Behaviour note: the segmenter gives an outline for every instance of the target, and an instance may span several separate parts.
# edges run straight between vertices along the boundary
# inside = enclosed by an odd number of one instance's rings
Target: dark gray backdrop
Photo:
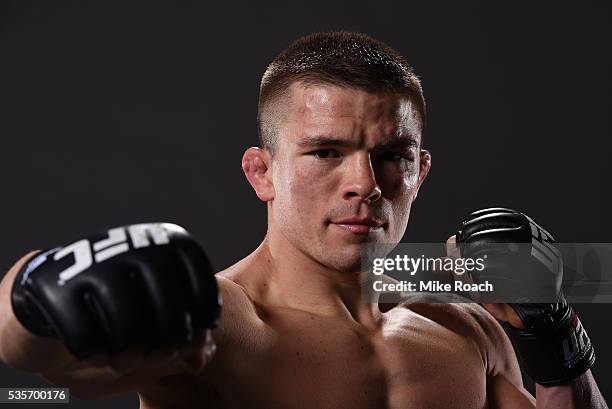
[[[524,210],[565,242],[609,242],[611,220],[609,116],[610,106],[610,3],[606,1],[550,2],[329,1],[268,3],[245,2],[62,2],[40,1],[0,2],[0,160],[2,244],[0,248],[0,267],[3,271],[27,250],[66,242],[82,234],[125,223],[164,220],[186,225],[209,251],[216,268],[226,267],[255,249],[265,232],[265,206],[259,203],[241,173],[240,160],[243,149],[256,143],[255,117],[259,78],[269,61],[296,37],[315,31],[337,29],[363,31],[393,46],[408,57],[423,81],[429,112],[426,145],[433,153],[433,167],[415,205],[406,240],[428,242],[444,241],[469,211],[497,204]],[[594,373],[605,396],[612,392],[609,316],[612,305],[577,305],[599,354]],[[35,386],[42,382],[37,378],[0,366],[0,386]],[[74,402],[69,407],[108,407],[109,402]],[[137,407],[135,396],[119,400],[126,407]]]

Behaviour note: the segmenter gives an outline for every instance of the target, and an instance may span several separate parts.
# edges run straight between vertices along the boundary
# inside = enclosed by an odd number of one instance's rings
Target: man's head
[[[243,170],[260,199],[268,203],[268,238],[289,251],[295,251],[327,267],[342,271],[358,271],[360,267],[360,249],[367,242],[398,243],[405,231],[411,205],[430,167],[430,154],[420,148],[425,110],[420,84],[403,57],[383,44],[361,34],[345,33],[318,33],[297,41],[271,63],[262,80],[258,118],[262,148],[249,148],[243,158]]]
[[[425,122],[425,103],[421,86],[411,67],[403,56],[384,44],[363,34],[346,32],[333,32],[329,33],[316,33],[299,39],[293,43],[270,63],[261,80],[257,122],[260,145],[274,154],[279,136],[279,128],[284,118],[290,98],[289,85],[296,82],[307,84],[326,84],[349,88],[366,90],[371,93],[394,93],[402,95],[413,102],[415,109],[419,112],[421,127]]]

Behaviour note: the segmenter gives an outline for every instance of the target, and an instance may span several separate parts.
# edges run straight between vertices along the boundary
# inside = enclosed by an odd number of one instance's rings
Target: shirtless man
[[[536,408],[536,400],[525,390],[512,344],[497,319],[519,329],[532,328],[533,319],[548,313],[530,310],[528,305],[428,304],[378,305],[362,301],[360,249],[364,243],[398,243],[406,230],[411,206],[431,166],[431,155],[421,147],[425,106],[420,85],[403,57],[381,43],[357,33],[326,33],[301,38],[276,59],[263,76],[259,103],[260,148],[247,148],[242,160],[243,171],[259,199],[267,203],[268,227],[265,239],[252,254],[214,277],[208,276],[205,259],[185,232],[174,226],[147,226],[157,232],[143,234],[134,226],[108,231],[108,236],[79,241],[36,258],[33,252],[25,256],[5,275],[0,288],[0,359],[12,367],[40,373],[56,385],[68,386],[76,397],[98,398],[137,390],[142,408],[437,408]],[[595,356],[577,321],[567,332],[585,340],[581,362],[548,362],[545,368],[537,359],[557,347],[558,338],[533,331],[539,344],[522,346],[537,381],[536,394],[538,408],[606,408],[589,369]],[[215,280],[223,300],[218,326],[211,333],[218,315]],[[89,314],[84,317],[63,303],[76,301]],[[142,276],[143,287],[127,283],[126,277]],[[194,294],[175,282],[189,278]],[[565,304],[552,305],[554,311],[570,311]]]

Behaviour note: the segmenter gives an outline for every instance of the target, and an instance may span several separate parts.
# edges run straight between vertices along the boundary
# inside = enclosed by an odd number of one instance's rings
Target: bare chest
[[[374,333],[367,333],[351,323],[320,320],[307,316],[297,321],[292,317],[278,317],[270,322],[265,334],[254,334],[252,338],[243,340],[244,345],[226,350],[221,354],[222,362],[216,362],[215,386],[226,407],[277,408],[405,408],[486,408],[486,385],[485,366],[481,352],[469,338],[428,320],[411,318],[393,320]]]

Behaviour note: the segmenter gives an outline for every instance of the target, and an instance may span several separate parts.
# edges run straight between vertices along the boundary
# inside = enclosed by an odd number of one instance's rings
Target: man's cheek
[[[411,174],[406,174],[400,179],[400,183],[398,183],[398,189],[397,193],[398,197],[411,202],[413,198],[418,186],[418,175],[414,173],[409,173]]]
[[[417,187],[418,182],[418,178],[416,175],[396,174],[392,177],[384,178],[384,183],[381,183],[381,188],[384,196],[392,200],[396,201],[409,200],[413,197]]]
[[[305,166],[304,167],[296,170],[290,181],[290,191],[293,195],[301,197],[304,200],[312,200],[323,195],[330,195],[330,178],[311,169],[311,167]],[[314,203],[310,203],[312,206]]]
[[[304,224],[309,221],[314,223],[315,213],[317,206],[316,202],[318,189],[312,184],[304,183],[309,180],[301,176],[297,176],[291,180],[288,186],[287,193],[288,204],[291,208],[289,209],[295,216],[301,220],[300,224]]]

